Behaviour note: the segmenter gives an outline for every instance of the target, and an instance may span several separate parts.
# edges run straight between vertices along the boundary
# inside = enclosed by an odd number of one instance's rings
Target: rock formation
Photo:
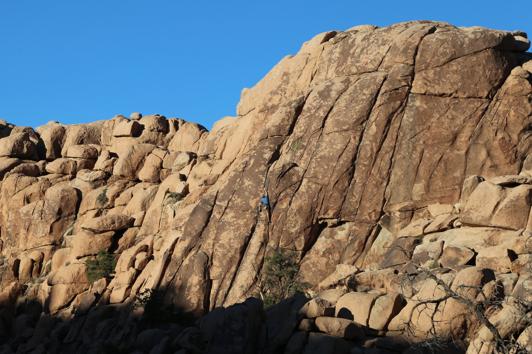
[[[494,348],[492,333],[473,316],[462,316],[469,309],[451,298],[422,310],[415,304],[441,296],[443,288],[417,267],[427,267],[454,291],[473,286],[464,296],[472,301],[484,293],[529,299],[530,252],[532,189],[532,58],[526,33],[491,30],[479,27],[458,28],[443,22],[415,21],[385,27],[363,26],[320,34],[304,44],[297,55],[284,57],[255,87],[243,90],[236,117],[224,117],[208,132],[203,126],[180,119],[133,113],[129,119],[119,114],[109,120],[66,126],[54,121],[35,129],[0,122],[0,353],[96,353],[110,346],[147,353],[303,353],[416,352],[411,341],[433,330],[440,338],[456,341],[446,347],[449,352],[487,353]],[[314,299],[289,298],[264,312],[261,300],[251,299],[268,255],[278,247],[298,251],[301,278],[311,283]],[[163,302],[202,318],[196,327],[183,328],[175,324],[141,331],[135,300],[150,290],[158,291]],[[516,332],[524,345],[528,345],[530,332],[508,304],[491,316],[505,339]],[[104,250],[117,255],[114,279],[89,282],[85,262]],[[263,193],[269,195],[271,222],[257,208]],[[411,286],[405,286],[403,274],[415,277]]]

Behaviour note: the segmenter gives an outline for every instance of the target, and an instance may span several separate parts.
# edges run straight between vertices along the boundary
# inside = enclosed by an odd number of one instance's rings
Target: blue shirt
[[[268,197],[266,196],[261,199],[261,200],[263,204],[268,205],[269,203]]]

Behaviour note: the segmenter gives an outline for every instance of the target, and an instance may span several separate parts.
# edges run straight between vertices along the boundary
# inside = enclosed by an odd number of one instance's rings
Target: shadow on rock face
[[[354,316],[350,310],[344,307],[339,310],[337,317],[340,318],[347,319],[352,321],[354,320]]]

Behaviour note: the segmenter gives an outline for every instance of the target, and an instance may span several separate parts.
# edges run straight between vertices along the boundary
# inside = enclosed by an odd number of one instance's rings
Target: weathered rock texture
[[[5,344],[4,323],[15,321],[21,330],[13,351],[49,350],[86,353],[98,349],[106,341],[125,348],[132,343],[145,352],[170,352],[170,348],[184,352],[275,352],[284,348],[291,353],[353,350],[352,338],[362,339],[362,327],[372,331],[402,330],[400,324],[415,302],[434,295],[434,284],[426,281],[405,289],[399,288],[397,271],[412,272],[410,260],[429,268],[442,264],[452,269],[445,279],[452,285],[467,266],[490,267],[502,274],[526,274],[530,248],[523,233],[532,229],[529,217],[532,200],[531,78],[532,62],[525,33],[456,27],[442,22],[416,21],[379,28],[367,26],[323,33],[304,43],[297,55],[284,57],[255,87],[243,90],[236,117],[222,118],[209,133],[204,127],[181,119],[135,113],[129,118],[118,115],[106,121],[68,126],[55,122],[33,129],[0,123],[1,237],[0,299],[11,310],[17,301],[24,303],[0,316],[0,345]],[[285,303],[283,311],[263,313],[253,300],[231,308],[253,293],[266,257],[278,246],[294,250],[300,255],[300,276],[318,289],[344,287],[357,291],[309,304],[330,303],[339,320],[322,317],[333,309],[324,305],[306,324],[299,324],[301,304]],[[226,307],[207,327],[182,331],[153,329],[138,334],[136,325],[127,318],[136,295],[157,288],[167,305],[172,303],[197,316]],[[118,259],[114,280],[90,285],[84,277],[85,260],[96,255],[99,248],[115,253]],[[450,331],[456,339],[470,338],[477,322],[465,320]],[[269,193],[271,223],[257,210],[261,194]],[[487,285],[489,277],[473,276],[460,284]],[[315,326],[328,334],[291,332]],[[224,321],[232,322],[245,318],[243,327],[225,328]],[[518,280],[507,276],[499,281],[508,289]],[[442,323],[448,323],[454,311],[443,312]],[[48,313],[70,322],[54,324]],[[211,335],[217,325],[226,335]],[[398,293],[411,301],[405,308]],[[447,302],[441,308],[462,309]],[[240,342],[228,340],[234,330]],[[53,333],[41,329],[47,326],[56,328]],[[24,294],[20,284],[30,285]]]

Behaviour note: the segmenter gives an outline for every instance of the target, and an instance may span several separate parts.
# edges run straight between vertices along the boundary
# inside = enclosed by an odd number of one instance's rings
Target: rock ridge
[[[412,21],[386,27],[362,26],[319,34],[304,44],[296,55],[283,58],[255,87],[243,90],[236,117],[226,117],[215,123],[210,132],[198,124],[157,114],[144,116],[140,112],[87,124],[64,125],[54,121],[34,129],[0,121],[0,210],[1,300],[0,343],[13,347],[13,338],[2,329],[23,322],[22,328],[34,331],[23,352],[30,352],[56,338],[38,328],[58,328],[69,321],[57,350],[85,353],[100,348],[106,339],[90,344],[93,333],[81,321],[102,321],[122,345],[137,340],[137,327],[127,319],[136,296],[152,288],[162,293],[164,304],[174,304],[201,318],[223,307],[229,322],[244,315],[250,334],[269,321],[292,324],[286,338],[267,337],[272,348],[285,348],[296,325],[315,327],[327,335],[302,330],[296,339],[308,343],[305,353],[319,352],[326,341],[340,352],[349,346],[336,339],[362,338],[361,325],[380,332],[392,324],[401,332],[399,316],[431,286],[428,281],[408,295],[408,305],[397,299],[401,290],[393,285],[395,272],[411,272],[407,260],[425,265],[437,258],[452,272],[445,279],[451,284],[466,276],[485,286],[489,281],[469,268],[490,269],[498,274],[526,274],[528,255],[522,236],[531,230],[532,146],[530,123],[532,115],[532,58],[526,33],[493,30],[479,27],[457,28],[444,22]],[[299,252],[300,277],[311,284],[316,295],[330,287],[348,287],[346,309],[358,300],[369,313],[342,320],[325,317],[310,324],[297,317],[285,318],[262,310],[255,300],[250,300],[267,256],[278,246]],[[89,284],[84,261],[95,258],[99,250],[111,251],[118,259],[114,279]],[[263,193],[269,194],[271,223],[257,210]],[[159,341],[141,351],[177,349],[178,345],[164,344],[161,331]],[[188,329],[180,333],[179,342],[188,343],[200,334]],[[248,337],[244,352],[266,350]],[[303,305],[293,298],[287,306],[297,313]],[[455,333],[463,339],[471,335],[475,323],[468,323],[468,333]],[[426,234],[438,240],[418,244],[418,238]],[[189,353],[207,351],[178,344]],[[406,250],[408,257],[392,250],[396,245]],[[224,343],[224,338],[210,337],[212,343]],[[370,293],[379,288],[387,295]]]

